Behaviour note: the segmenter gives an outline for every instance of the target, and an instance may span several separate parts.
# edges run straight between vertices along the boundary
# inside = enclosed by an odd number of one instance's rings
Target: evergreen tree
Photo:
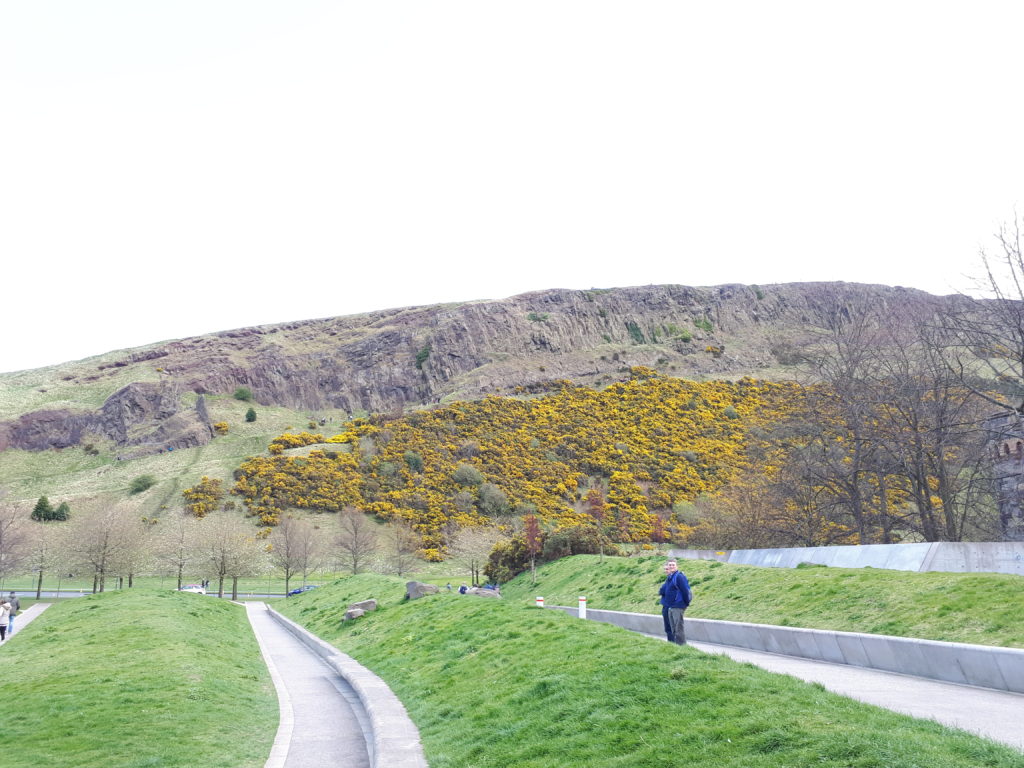
[[[60,503],[54,511],[51,519],[57,521],[67,521],[70,516],[70,508],[67,502],[65,501]]]
[[[256,412],[254,408],[250,407],[245,414],[245,418],[246,422],[255,422],[257,418]]]
[[[38,521],[48,521],[53,519],[54,509],[46,496],[41,496],[37,502],[31,514],[31,519]]]

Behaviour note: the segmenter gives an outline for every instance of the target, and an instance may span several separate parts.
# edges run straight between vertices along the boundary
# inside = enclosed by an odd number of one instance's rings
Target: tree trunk
[[[41,594],[43,579],[43,570],[44,569],[40,568],[37,582],[36,597],[37,601],[41,598]]]

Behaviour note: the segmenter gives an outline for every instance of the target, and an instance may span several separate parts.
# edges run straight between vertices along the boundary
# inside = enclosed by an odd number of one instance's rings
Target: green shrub
[[[527,319],[532,322],[545,322],[549,317],[549,313],[541,313],[531,312],[527,315]]]
[[[130,483],[129,488],[129,493],[133,495],[143,492],[147,490],[157,483],[157,478],[152,475],[146,474],[135,477]]]
[[[241,401],[251,401],[253,398],[253,394],[249,388],[245,387],[238,387],[233,394],[234,398]]]
[[[646,343],[644,335],[638,324],[632,321],[626,321],[626,328],[634,342],[638,344],[642,344]]]
[[[431,346],[428,341],[417,353],[415,360],[416,368],[422,370],[423,365],[428,359],[431,352]]]
[[[247,411],[245,415],[245,422],[255,422],[257,419],[257,414],[254,408],[250,407]]]
[[[698,328],[708,333],[713,333],[713,325],[710,320],[706,318],[702,318],[694,322],[694,325]]]
[[[474,466],[467,464],[459,464],[453,474],[453,480],[460,485],[467,486],[478,486],[483,482],[484,478],[483,474]]]
[[[424,466],[424,462],[422,457],[419,453],[409,450],[404,453],[403,457],[409,469],[417,473],[422,473]]]

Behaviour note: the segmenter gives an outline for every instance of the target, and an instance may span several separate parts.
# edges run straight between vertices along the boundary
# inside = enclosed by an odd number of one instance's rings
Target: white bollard
[[[536,599],[536,606],[539,607],[543,608],[544,606],[544,598],[541,596],[537,596]]]
[[[587,619],[587,603],[586,605],[587,598],[584,596],[580,596],[579,599],[578,609],[579,611],[579,618],[583,619]]]

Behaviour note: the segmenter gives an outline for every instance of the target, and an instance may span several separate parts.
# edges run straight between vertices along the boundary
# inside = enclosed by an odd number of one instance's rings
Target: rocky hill
[[[777,379],[790,378],[795,354],[813,329],[838,313],[857,312],[860,307],[917,307],[924,311],[959,297],[937,297],[912,289],[837,283],[806,283],[763,286],[726,285],[706,288],[666,285],[580,291],[546,290],[500,300],[386,310],[373,313],[246,328],[156,344],[53,367],[0,375],[0,449],[46,450],[103,441],[133,455],[203,445],[214,433],[202,396],[249,388],[256,402],[315,413],[324,410],[348,413],[390,412],[452,400],[543,389],[546,382],[562,378],[596,386],[623,379],[630,366],[644,365],[671,376],[697,379],[754,376]]]

